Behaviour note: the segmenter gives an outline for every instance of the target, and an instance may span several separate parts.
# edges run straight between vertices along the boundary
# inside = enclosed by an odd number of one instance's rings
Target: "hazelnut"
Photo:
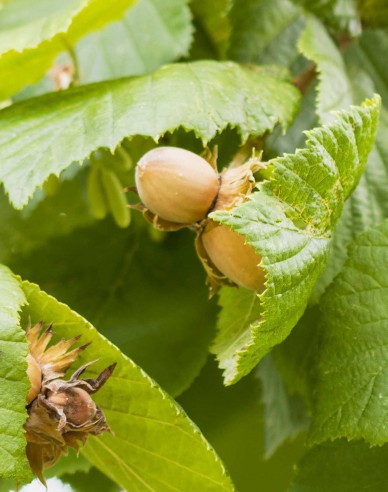
[[[239,286],[258,291],[263,291],[265,287],[265,272],[259,265],[261,262],[261,257],[252,246],[248,244],[243,236],[233,231],[225,225],[221,225],[211,220],[206,226],[199,239],[207,256],[206,261],[210,261],[212,267]]]
[[[95,403],[90,396],[84,389],[77,387],[64,387],[56,391],[50,391],[47,397],[48,403],[55,406],[58,410],[62,410],[66,417],[66,421],[76,426],[84,425],[88,421],[93,419],[97,410]]]
[[[105,369],[94,379],[80,379],[81,375],[93,362],[86,363],[75,371],[69,380],[61,379],[69,367],[89,344],[84,345],[71,349],[80,336],[74,337],[68,340],[62,339],[58,343],[48,346],[53,335],[52,324],[44,330],[41,322],[33,326],[29,325],[26,332],[29,349],[27,357],[28,366],[27,372],[31,385],[27,398],[27,406],[28,418],[24,425],[26,440],[27,440],[26,453],[32,470],[44,485],[46,484],[43,471],[56,463],[62,454],[67,454],[68,447],[72,447],[78,451],[81,445],[85,443],[89,434],[97,435],[110,430],[103,413],[99,407],[95,404],[90,395],[96,393],[110,377],[116,365],[112,364]]]
[[[135,175],[137,191],[144,206],[156,216],[166,221],[179,224],[191,224],[203,220],[216,200],[219,188],[219,177],[217,172],[205,159],[187,150],[174,147],[160,147],[147,152],[138,162]]]

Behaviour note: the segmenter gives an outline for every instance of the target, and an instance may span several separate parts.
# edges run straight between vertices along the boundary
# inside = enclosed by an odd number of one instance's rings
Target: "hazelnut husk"
[[[170,232],[187,226],[197,231],[196,246],[197,253],[207,273],[211,296],[219,285],[237,285],[258,291],[264,291],[265,275],[264,270],[260,267],[261,257],[245,240],[243,236],[207,218],[211,212],[219,210],[229,210],[245,202],[256,186],[255,173],[266,168],[266,163],[261,161],[261,154],[255,155],[254,148],[251,157],[247,160],[246,148],[236,154],[231,164],[218,175],[217,168],[217,147],[211,152],[207,148],[203,158],[186,150],[174,147],[160,147],[147,152],[136,165],[136,190],[142,202],[132,207],[143,212],[144,216],[155,228]]]
[[[242,164],[237,166],[233,163],[222,171],[220,175],[220,188],[212,211],[221,210],[229,210],[243,203],[248,197],[256,185],[254,174],[260,170],[266,168],[266,164],[262,162],[258,157],[252,156],[249,160]]]
[[[196,243],[197,252],[208,274],[208,281],[211,287],[211,295],[219,284],[236,285],[260,292],[264,291],[266,278],[264,269],[260,266],[262,259],[253,247],[247,243],[244,237],[226,226],[210,220],[197,238]]]
[[[44,485],[45,483],[43,471],[56,463],[62,454],[67,455],[69,445],[78,451],[86,441],[89,434],[97,435],[110,430],[103,413],[90,396],[101,388],[113,372],[116,364],[109,366],[95,379],[82,379],[81,375],[92,362],[84,365],[74,372],[69,380],[62,379],[70,365],[76,360],[78,356],[89,344],[69,350],[80,337],[75,337],[69,340],[62,340],[54,345],[48,346],[53,335],[52,326],[42,331],[43,324],[39,323],[33,327],[29,327],[26,334],[29,347],[29,353],[27,357],[28,367],[27,372],[31,385],[27,398],[27,410],[29,416],[24,426],[27,440],[26,453],[32,470]]]
[[[28,364],[27,369],[27,374],[30,381],[31,385],[26,398],[27,404],[28,404],[36,398],[40,391],[42,380],[42,372],[40,366],[34,357],[28,352],[26,359]]]

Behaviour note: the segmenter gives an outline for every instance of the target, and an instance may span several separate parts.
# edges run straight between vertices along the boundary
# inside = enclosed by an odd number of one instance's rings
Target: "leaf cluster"
[[[72,452],[46,473],[60,478],[76,491],[195,491],[342,492],[365,489],[375,492],[386,491],[388,380],[387,323],[388,317],[388,70],[385,60],[388,47],[388,12],[383,0],[215,0],[120,0],[112,3],[101,0],[36,0],[33,7],[25,0],[7,0],[0,11],[0,294],[0,491],[33,479],[25,453],[26,395],[28,391],[26,326],[36,322],[53,323],[56,340],[81,335],[82,344],[92,342],[76,364],[98,359],[86,372],[89,378],[114,361],[118,363],[112,378],[95,397],[114,433],[90,438],[79,456]],[[199,153],[218,144],[220,169],[238,155],[249,156],[254,147],[267,163],[249,200],[231,210],[214,212],[210,217],[237,232],[261,255],[267,288],[261,294],[241,288],[223,287],[215,299],[208,301],[205,278],[192,244],[191,231],[159,232],[125,207],[136,202],[136,195],[126,192],[134,183],[134,165],[144,153],[158,145],[179,146]],[[111,194],[103,180],[109,174]]]

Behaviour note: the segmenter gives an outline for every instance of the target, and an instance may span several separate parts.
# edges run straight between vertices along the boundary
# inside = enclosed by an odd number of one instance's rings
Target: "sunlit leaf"
[[[14,205],[19,208],[26,204],[33,191],[51,174],[58,174],[74,161],[80,161],[88,157],[92,151],[100,147],[108,147],[112,150],[126,137],[141,135],[157,139],[166,132],[182,127],[186,130],[193,130],[205,143],[228,126],[237,127],[243,140],[250,135],[257,136],[273,128],[279,121],[284,127],[291,123],[299,102],[298,92],[289,82],[264,69],[245,68],[233,63],[219,63],[212,61],[164,66],[152,75],[136,78],[123,79],[86,86],[25,101],[0,111],[0,157],[2,161],[0,177]],[[191,98],[186,97],[189,89]]]
[[[31,474],[25,453],[26,440],[24,434],[23,426],[27,418],[27,412],[25,408],[28,389],[30,385],[26,372],[27,368],[26,356],[28,350],[24,330],[20,327],[19,312],[26,301],[22,290],[18,282],[7,268],[0,264],[0,402],[0,478],[12,478],[16,480],[31,480]]]
[[[381,99],[377,96],[371,100],[367,100],[362,107],[356,107],[338,114],[337,119],[332,125],[309,131],[306,148],[289,155],[272,160],[273,172],[269,181],[264,182],[246,203],[229,211],[215,212],[210,216],[244,236],[263,258],[262,265],[267,273],[266,290],[259,297],[261,302],[260,317],[253,323],[250,311],[241,325],[235,322],[234,312],[240,294],[230,294],[230,299],[224,306],[218,333],[213,349],[224,372],[226,385],[235,382],[250,371],[271,348],[285,339],[303,314],[315,283],[325,267],[329,250],[330,236],[342,211],[344,202],[358,183],[375,138]]]

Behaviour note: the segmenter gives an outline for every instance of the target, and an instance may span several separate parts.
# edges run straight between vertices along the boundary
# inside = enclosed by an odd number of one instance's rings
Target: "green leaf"
[[[317,107],[318,114],[323,122],[330,121],[331,117],[329,111],[341,109],[351,103],[358,104],[373,91],[380,93],[384,105],[388,97],[387,83],[388,79],[388,71],[382,57],[388,46],[388,32],[366,30],[358,41],[351,44],[347,48],[345,52],[341,52],[321,22],[310,16],[305,30],[300,38],[299,47],[304,55],[316,63],[320,76],[320,83],[318,88]]]
[[[162,65],[173,61],[182,56],[186,55],[191,43],[192,31],[190,10],[187,5],[187,0],[138,0],[133,7],[128,11],[123,19],[109,25],[105,29],[88,35],[80,40],[76,47],[82,83],[86,83],[134,75],[142,75],[150,72],[158,68]]]
[[[372,152],[366,169],[365,180],[360,190],[355,191],[360,194],[359,199],[351,206],[358,211],[355,222],[360,221],[357,216],[362,216],[362,222],[366,225],[362,228],[358,227],[357,232],[380,222],[382,217],[388,217],[388,203],[386,199],[386,190],[388,186],[388,146],[386,135],[388,128],[388,71],[383,59],[388,47],[388,31],[371,31],[364,31],[362,38],[347,51],[345,59],[349,78],[352,82],[352,88],[355,103],[360,101],[368,91],[372,90],[381,93],[383,104],[378,132],[376,138],[376,144]]]
[[[240,62],[248,62],[262,64],[280,64],[290,67],[298,64],[300,58],[296,45],[297,40],[303,27],[304,23],[299,10],[289,0],[239,0],[234,2],[230,15],[232,26],[232,32],[228,54],[230,58]]]
[[[273,360],[271,355],[267,355],[260,363],[255,372],[256,376],[260,379],[262,387],[262,399],[264,406],[264,446],[265,444],[264,457],[267,459],[272,456],[277,449],[288,439],[294,437],[302,431],[307,429],[309,420],[308,420],[302,400],[296,395],[292,397],[288,394],[281,377]]]
[[[365,31],[359,41],[351,45],[343,55],[318,20],[311,19],[303,35],[300,45],[305,55],[317,63],[321,81],[319,85],[317,104],[318,114],[325,123],[329,120],[328,109],[344,107],[350,101],[357,104],[371,92],[380,92],[383,102],[388,101],[388,72],[385,65],[384,58],[388,45],[388,33],[381,31]],[[388,128],[388,107],[383,105],[381,112],[380,123],[376,138],[376,143],[368,159],[368,164],[357,188],[345,205],[344,212],[335,231],[328,266],[318,283],[313,294],[312,301],[317,301],[326,288],[340,270],[347,256],[346,245],[362,231],[381,222],[383,218],[388,217],[388,203],[386,199],[386,191],[388,187],[388,149],[386,135]]]
[[[191,0],[191,7],[197,19],[206,33],[207,37],[211,40],[212,44],[220,58],[225,58],[226,52],[228,47],[231,30],[229,15],[233,0],[214,0],[210,2],[207,0]]]
[[[342,268],[347,258],[348,253],[347,246],[358,234],[377,224],[381,223],[384,218],[388,217],[387,201],[385,195],[388,184],[388,160],[382,160],[380,151],[381,147],[380,143],[385,146],[385,135],[388,129],[386,122],[385,111],[382,111],[375,145],[370,154],[367,165],[358,185],[351,197],[346,201],[343,212],[333,235],[329,260],[326,268],[316,285],[310,302],[317,302],[322,294]]]
[[[388,27],[388,6],[386,0],[357,0],[357,3],[361,18],[365,26],[376,27]]]
[[[62,456],[60,460],[51,468],[45,472],[45,477],[61,477],[66,474],[67,475],[72,475],[79,472],[87,473],[91,470],[92,466],[86,459],[82,454],[78,454],[74,449],[69,449],[67,456]]]
[[[52,237],[65,236],[77,228],[86,226],[94,222],[84,193],[85,179],[85,171],[80,171],[75,180],[65,180],[60,183],[58,191],[53,195],[48,197],[44,191],[37,192],[42,196],[35,195],[27,207],[21,213],[12,208],[2,189],[0,193],[0,262],[8,264],[13,255],[18,256],[26,253],[42,245]]]
[[[32,11],[28,0],[12,0],[5,3],[2,7],[1,15],[2,19],[0,31],[0,54],[2,55],[10,51],[21,52],[26,49],[36,47],[42,42],[50,39],[60,32],[67,32],[74,19],[82,10],[86,5],[85,0],[71,0],[65,4],[59,0],[37,0]]]
[[[271,348],[285,339],[302,315],[314,286],[326,263],[329,249],[330,235],[341,213],[344,202],[357,184],[374,141],[380,108],[380,98],[376,96],[371,100],[366,100],[362,107],[356,107],[338,114],[336,122],[331,125],[309,131],[306,147],[293,155],[287,155],[270,161],[272,168],[271,179],[260,186],[260,191],[252,194],[250,201],[229,211],[214,212],[211,217],[246,237],[247,242],[253,246],[263,258],[262,265],[267,273],[266,291],[258,297],[262,303],[260,320],[253,323],[249,315],[244,326],[234,324],[234,311],[239,294],[232,294],[222,318],[231,320],[219,326],[219,332],[213,347],[224,373],[226,385],[235,382],[248,373]]]
[[[276,78],[264,69],[244,68],[230,62],[222,63],[204,61],[200,62],[166,66],[149,76],[105,82],[44,96],[16,104],[0,112],[0,157],[2,161],[0,177],[14,205],[19,208],[26,204],[33,191],[52,173],[57,175],[72,162],[85,159],[91,152],[99,147],[109,147],[112,151],[123,138],[135,135],[150,136],[156,140],[166,132],[181,127],[187,130],[193,130],[205,143],[228,126],[237,127],[244,141],[249,135],[258,136],[273,128],[279,121],[284,127],[290,123],[298,106],[299,92],[287,81]],[[189,89],[191,98],[186,97]]]
[[[7,268],[0,264],[0,289],[1,293],[0,302],[0,478],[10,478],[27,481],[31,480],[31,474],[25,452],[26,443],[23,426],[27,418],[27,413],[25,407],[27,394],[30,384],[26,373],[27,367],[26,357],[28,350],[24,331],[20,328],[19,317],[19,311],[26,301],[23,292],[18,283]]]
[[[344,440],[329,443],[325,443],[310,450],[297,466],[296,476],[288,492],[352,492],[364,490],[369,490],[375,492],[385,492],[387,483],[386,465],[388,458],[388,444],[381,448],[369,448],[365,442],[355,442],[349,443]]]
[[[192,234],[187,230],[167,236],[163,243],[154,243],[148,235],[148,227],[144,228],[143,218],[139,217],[129,229],[121,231],[110,221],[105,221],[90,227],[78,230],[67,237],[52,238],[44,245],[25,254],[16,253],[8,258],[10,266],[24,277],[38,283],[51,294],[70,305],[87,318],[106,336],[138,364],[171,394],[176,395],[185,390],[193,381],[206,361],[216,322],[216,305],[208,300],[208,294],[205,284],[205,276],[196,257]]]
[[[301,6],[307,10],[311,11],[313,13],[318,16],[325,17],[333,13],[333,9],[336,4],[339,0],[315,0],[313,3],[308,0],[293,0],[293,4],[294,3]]]
[[[305,452],[305,446],[301,439],[297,438],[282,445],[270,459],[264,459],[263,412],[259,380],[252,373],[237,384],[227,388],[223,385],[221,374],[216,366],[215,361],[209,358],[208,363],[190,389],[179,397],[179,402],[191,418],[195,421],[226,465],[238,491],[245,492],[258,490],[268,492],[284,492],[290,483],[293,473],[294,464]]]
[[[312,397],[314,389],[315,365],[319,352],[320,329],[318,322],[321,314],[317,304],[308,307],[288,338],[282,343],[275,347],[271,354],[275,361],[286,387],[290,394],[296,394],[301,395],[309,411],[312,406]]]
[[[317,111],[320,116],[323,123],[328,123],[333,120],[334,115],[331,111],[348,108],[354,102],[352,96],[351,83],[346,74],[345,63],[340,52],[322,24],[315,18],[311,16],[308,19],[306,27],[303,32],[298,45],[302,53],[309,59],[316,63],[320,74],[320,82],[317,100]]]
[[[332,30],[338,33],[344,31],[349,33],[353,36],[358,36],[361,31],[360,19],[357,10],[356,1],[340,0],[316,0],[312,2],[308,0],[292,0],[295,4],[299,5],[309,12],[317,16]]]
[[[119,492],[120,488],[105,475],[97,469],[93,467],[89,472],[90,473],[77,472],[73,474],[68,474],[61,477],[62,481],[70,485],[73,492],[89,492],[93,489],[93,492]]]
[[[103,411],[114,433],[90,438],[82,453],[90,462],[127,491],[151,490],[166,491],[171,489],[211,491],[234,491],[233,486],[220,460],[194,424],[188,418],[177,404],[153,381],[136,365],[100,334],[83,318],[39,289],[36,285],[23,281],[22,286],[28,305],[23,312],[24,323],[30,316],[33,323],[41,320],[54,323],[54,330],[56,337],[70,338],[78,334],[82,334],[82,343],[92,342],[92,346],[80,356],[77,366],[98,357],[98,361],[87,371],[89,375],[96,376],[100,370],[113,362],[117,362],[117,366],[112,376],[104,387],[94,398]]]
[[[122,17],[125,11],[133,4],[135,0],[118,0],[114,2],[114,6],[103,0],[73,0],[65,3],[61,0],[39,0],[34,2],[34,9],[31,11],[29,0],[11,0],[3,5],[1,12],[2,18],[0,29],[0,71],[2,75],[0,82],[0,101],[19,91],[27,84],[35,82],[41,78],[53,62],[57,54],[67,49],[87,33],[101,28],[107,23]]]
[[[290,126],[285,134],[280,131],[280,128],[276,128],[272,134],[267,137],[265,144],[265,155],[269,155],[269,157],[274,157],[288,153],[294,153],[295,149],[303,147],[306,141],[305,129],[311,129],[319,125],[318,118],[315,111],[315,96],[316,98],[315,84],[312,84],[302,98],[300,110],[294,120],[293,124]]]
[[[10,492],[10,491],[15,489],[16,487],[17,482],[14,480],[10,479],[4,480],[0,479],[0,492]]]
[[[387,441],[388,435],[386,420],[388,409],[388,355],[387,344],[388,302],[388,220],[384,223],[360,235],[349,247],[349,257],[344,267],[321,300],[322,320],[322,332],[320,342],[319,359],[317,363],[317,376],[311,438],[314,442],[345,437],[352,439],[362,438],[375,445],[380,445]]]

